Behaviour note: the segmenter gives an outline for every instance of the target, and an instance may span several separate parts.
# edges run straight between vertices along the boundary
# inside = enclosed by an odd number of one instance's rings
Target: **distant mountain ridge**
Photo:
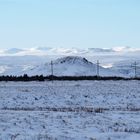
[[[57,76],[93,76],[97,75],[97,65],[87,60],[86,58],[77,56],[69,56],[65,57],[59,58],[53,61],[53,74]],[[42,75],[46,76],[47,75],[51,75],[51,64],[47,62],[48,63],[44,63],[36,65],[25,65],[9,66],[1,67],[1,75],[19,75],[28,74],[29,76],[38,75]],[[112,76],[119,75],[119,76],[122,75],[110,69],[102,68],[104,67],[99,66],[100,71],[100,75],[103,76]],[[5,67],[5,71],[4,69]]]
[[[57,76],[93,76],[97,75],[97,65],[87,60],[86,58],[77,56],[67,56],[65,57],[59,58],[53,61],[53,74]],[[32,75],[40,74],[47,75],[51,75],[51,65],[50,63],[47,63],[40,65],[36,67],[31,70],[26,72],[27,74]],[[100,71],[100,75],[103,76],[115,76],[116,72],[113,71],[109,69],[104,68],[100,66],[99,67]],[[119,76],[119,73],[117,73],[118,74]]]
[[[116,76],[133,77],[135,74],[134,68],[130,67],[135,61],[137,62],[139,67],[140,67],[140,56],[138,51],[137,50],[137,55],[133,56],[128,53],[124,56],[123,54],[113,55],[104,54],[98,55],[98,53],[93,55],[80,55],[82,56],[76,55],[62,55],[64,56],[55,55],[35,56],[37,55],[13,56],[0,56],[0,75],[20,75],[27,74],[32,76],[33,75],[51,75],[51,67],[50,62],[53,61],[54,75],[59,76],[76,76],[74,75],[81,76],[92,76],[97,75],[97,60],[99,60],[100,64],[100,68],[99,66],[101,76]],[[137,68],[137,75],[140,76],[140,68]]]
[[[140,49],[138,48],[133,48],[126,46],[120,46],[122,47],[106,48],[78,48],[74,47],[76,48],[59,47],[41,47],[25,48],[20,49],[18,48],[2,49],[0,49],[0,55],[3,56],[8,56],[12,55],[13,56],[18,55],[16,56],[33,55],[85,55],[83,54],[90,55],[96,53],[121,53],[140,52]]]
[[[70,64],[77,64],[75,63],[82,64],[87,64],[85,65],[91,64],[92,66],[92,62],[89,62],[86,58],[78,56],[65,56],[67,57],[59,58],[53,62],[59,64],[65,63]]]

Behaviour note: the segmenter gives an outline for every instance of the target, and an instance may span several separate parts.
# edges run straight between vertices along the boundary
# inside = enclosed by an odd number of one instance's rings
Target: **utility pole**
[[[51,61],[51,78],[53,84],[53,61]]]
[[[132,68],[134,68],[135,78],[137,77],[137,69],[138,65],[136,61],[135,60],[134,64],[131,65]]]
[[[97,60],[97,77],[99,77],[99,71],[100,73],[99,68],[99,63],[100,65],[99,60]]]

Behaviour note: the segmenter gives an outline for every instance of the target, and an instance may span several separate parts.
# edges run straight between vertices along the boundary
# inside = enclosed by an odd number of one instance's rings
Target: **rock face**
[[[56,64],[65,64],[63,63],[68,64],[79,64],[88,65],[92,65],[93,63],[88,61],[87,59],[82,57],[76,56],[69,56],[61,58],[60,58],[53,62]]]

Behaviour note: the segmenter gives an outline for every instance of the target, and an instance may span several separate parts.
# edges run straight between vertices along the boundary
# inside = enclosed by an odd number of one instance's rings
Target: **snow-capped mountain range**
[[[25,74],[32,75],[51,75],[51,67],[50,62],[53,61],[54,76],[55,75],[59,76],[66,75],[75,76],[75,75],[79,76],[84,75],[97,75],[97,60],[99,60],[100,64],[100,68],[99,66],[101,76],[134,76],[134,68],[130,66],[136,61],[140,66],[140,49],[136,48],[126,47],[104,48],[106,49],[98,48],[90,48],[86,49],[74,48],[57,48],[41,47],[37,47],[39,48],[22,49],[14,48],[10,49],[0,50],[0,75],[21,75]],[[140,75],[140,70],[138,66],[137,69],[137,75]]]
[[[42,47],[26,48],[21,49],[17,48],[4,49],[0,49],[0,56],[15,56],[32,55],[55,55],[53,54],[58,55],[90,55],[96,53],[114,53],[118,54],[123,53],[140,53],[140,48],[133,48],[126,46],[119,46],[121,47],[107,48],[84,48],[86,49],[82,48],[72,48],[58,47],[54,48],[56,47]]]
[[[53,63],[46,63],[27,70],[28,71],[23,71],[29,75],[35,75],[37,74],[42,75],[40,74],[47,75],[51,75],[51,68],[53,68],[53,74],[57,76],[86,76],[97,75],[97,65],[90,62],[86,59],[82,57],[76,56],[66,56],[68,57],[59,58],[53,61]],[[111,76],[116,74],[111,70],[104,68],[100,66],[99,67],[100,71],[100,75],[105,76]]]
[[[87,60],[86,58],[78,56],[68,56],[60,58],[57,59],[52,61],[52,63],[48,62],[42,62],[41,64],[39,60],[42,60],[39,58],[38,62],[33,62],[38,58],[34,57],[36,58],[29,56],[27,57],[25,56],[26,59],[28,59],[27,62],[22,58],[24,57],[19,57],[19,61],[20,61],[24,62],[22,64],[17,61],[16,58],[18,57],[10,58],[12,57],[8,58],[12,60],[17,64],[11,64],[10,60],[9,63],[1,63],[0,68],[0,75],[18,75],[28,74],[29,76],[38,75],[44,75],[44,76],[48,75],[52,75],[52,67],[53,69],[53,75],[58,76],[92,76],[97,75],[97,69],[98,65]],[[133,74],[132,70],[129,68],[127,71],[122,68],[121,70],[116,68],[120,68],[116,66],[109,68],[105,68],[101,66],[99,66],[99,72],[100,76],[132,76]]]

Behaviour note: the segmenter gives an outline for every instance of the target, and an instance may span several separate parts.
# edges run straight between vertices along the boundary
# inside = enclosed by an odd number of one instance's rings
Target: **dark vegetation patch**
[[[10,75],[4,76],[0,76],[0,81],[51,81],[55,80],[62,81],[72,81],[87,80],[140,80],[140,77],[134,78],[128,78],[113,76],[104,77],[98,76],[54,76],[50,75],[50,76],[37,75],[33,76],[29,76],[26,74],[22,75],[24,76],[11,76],[13,75],[9,76]]]

